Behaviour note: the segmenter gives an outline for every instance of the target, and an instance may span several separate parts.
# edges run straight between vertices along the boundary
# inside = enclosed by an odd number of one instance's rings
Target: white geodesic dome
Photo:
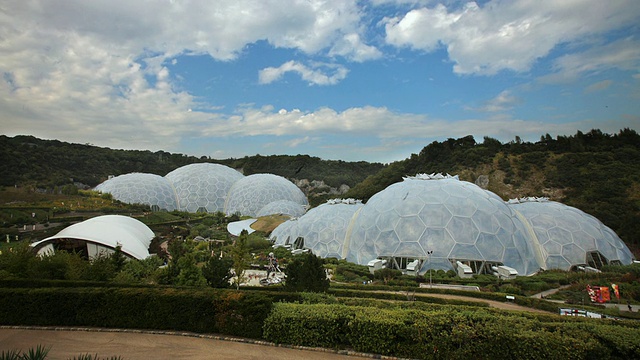
[[[309,249],[316,255],[325,258],[331,257],[340,259],[343,258],[343,253],[346,235],[353,216],[364,205],[360,202],[351,200],[331,200],[326,203],[310,210],[296,221],[289,224],[285,222],[275,229],[271,236],[275,243],[286,245],[287,238],[292,246],[294,241],[301,236],[304,240],[304,248]]]
[[[294,184],[283,177],[271,174],[253,174],[245,177],[235,182],[229,192],[225,206],[225,213],[228,215],[238,213],[244,216],[256,216],[258,212],[265,206],[275,201],[286,200],[294,202],[304,206],[308,205],[308,200],[302,191]]]
[[[544,269],[556,269],[569,270],[576,266],[585,265],[597,268],[604,264],[631,264],[633,260],[633,255],[625,244],[615,233],[596,218],[576,208],[542,198],[528,198],[528,199],[509,200],[509,206],[518,212],[526,220],[530,235],[534,242],[540,245]]]
[[[172,211],[177,209],[177,201],[175,192],[170,182],[165,178],[159,175],[144,173],[130,173],[111,178],[98,185],[94,190],[104,193],[110,193],[115,200],[130,204],[142,204],[149,205],[152,209],[161,210]]]
[[[298,231],[297,232],[298,218],[294,218],[284,222],[276,227],[272,232],[269,237],[270,240],[274,242],[274,245],[279,245],[284,246],[289,245],[293,246],[294,242],[297,237],[291,237],[297,235]]]
[[[165,176],[173,185],[176,191],[178,208],[181,211],[194,212],[211,212],[224,211],[224,205],[229,191],[234,183],[244,177],[241,173],[229,167],[223,165],[210,163],[199,163],[183,166],[172,171]]]
[[[305,214],[306,211],[305,206],[293,201],[289,200],[277,200],[279,201],[274,201],[266,205],[259,210],[256,215],[258,217],[271,215],[278,214],[287,215],[291,217],[299,217]]]
[[[496,195],[471,183],[459,180],[455,177],[441,176],[416,176],[390,186],[372,197],[354,218],[353,229],[345,244],[347,260],[364,265],[378,257],[401,261],[411,259],[423,260],[421,272],[431,269],[454,270],[458,261],[468,265],[479,273],[484,266],[503,265],[516,269],[521,276],[535,273],[540,267],[533,247],[526,237],[525,227],[503,200]]]

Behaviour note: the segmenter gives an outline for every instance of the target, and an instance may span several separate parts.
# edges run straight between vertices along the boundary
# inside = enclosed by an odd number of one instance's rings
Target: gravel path
[[[16,328],[2,327],[0,331],[0,351],[17,350],[26,351],[39,345],[50,347],[48,359],[69,359],[85,354],[97,355],[101,359],[120,356],[124,360],[149,359],[161,360],[168,359],[190,359],[194,360],[207,359],[226,360],[239,359],[282,360],[306,359],[313,360],[339,360],[371,358],[371,355],[354,353],[351,355],[341,354],[331,350],[306,348],[279,347],[269,343],[239,339],[222,340],[218,337],[187,333],[185,337],[180,333],[166,334],[98,329],[78,329],[72,330],[58,329]]]

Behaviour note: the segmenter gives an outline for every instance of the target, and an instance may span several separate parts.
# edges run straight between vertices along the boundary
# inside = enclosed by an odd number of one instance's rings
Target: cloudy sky
[[[534,142],[546,133],[570,135],[595,128],[612,134],[627,126],[640,132],[640,0],[503,0],[468,2],[457,1],[383,0],[361,1],[339,0],[152,0],[5,0],[0,5],[0,133],[11,136],[21,134],[114,148],[160,150],[221,159],[259,154],[308,154],[326,159],[357,160],[388,162],[407,158],[431,142],[471,135],[480,143],[485,135],[507,142],[517,137]]]

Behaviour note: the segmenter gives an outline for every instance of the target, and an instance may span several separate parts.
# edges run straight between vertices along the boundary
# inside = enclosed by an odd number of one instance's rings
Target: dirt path
[[[514,303],[497,301],[456,295],[443,294],[429,293],[428,294],[416,293],[415,296],[434,297],[439,298],[460,300],[473,302],[486,303],[491,307],[505,310],[518,311],[525,311],[539,313],[550,314],[550,312],[542,310],[518,305]]]
[[[363,359],[363,356],[349,356],[319,349],[311,350],[279,347],[262,343],[251,343],[190,336],[144,333],[120,332],[105,330],[80,331],[13,328],[0,328],[0,355],[3,351],[16,350],[26,351],[39,345],[50,347],[48,359],[67,359],[86,354],[96,355],[100,358],[120,357],[124,360],[149,359],[161,360],[168,359],[206,359],[227,360],[238,359],[283,360],[305,359],[314,360],[334,360]]]

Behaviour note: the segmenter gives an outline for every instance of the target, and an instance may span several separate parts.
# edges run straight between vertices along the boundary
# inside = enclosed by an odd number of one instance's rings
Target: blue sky
[[[596,128],[611,134],[628,127],[640,132],[640,2],[636,0],[542,0],[482,1],[476,2],[415,0],[333,1],[301,0],[160,1],[84,0],[11,0],[3,4],[0,13],[0,124],[3,135],[23,134],[120,149],[160,150],[221,159],[259,154],[307,154],[326,159],[389,162],[409,157],[431,142],[471,135],[479,142],[487,135],[508,143],[516,137],[535,142],[542,134],[569,135]]]

